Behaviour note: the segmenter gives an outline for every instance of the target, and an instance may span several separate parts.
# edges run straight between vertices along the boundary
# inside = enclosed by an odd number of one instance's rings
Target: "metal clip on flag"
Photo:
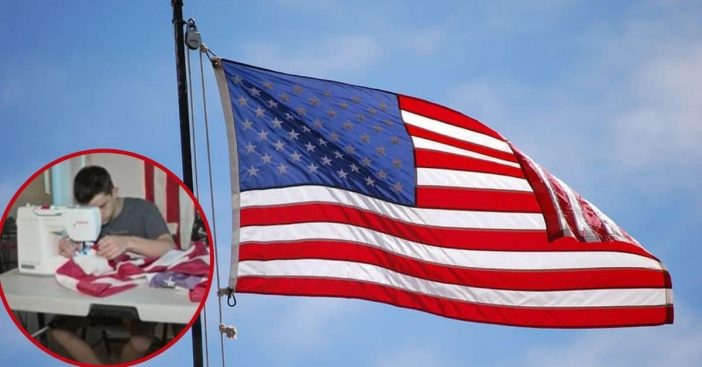
[[[237,329],[233,326],[229,326],[224,324],[220,324],[219,327],[221,333],[225,335],[228,339],[236,339],[238,334]]]
[[[443,106],[412,97],[337,82],[286,74],[217,58],[214,63],[224,109],[229,140],[234,212],[232,267],[229,286],[239,292],[266,294],[360,298],[464,320],[520,326],[575,328],[655,325],[673,322],[671,279],[663,264],[596,207],[522,153],[498,133],[478,121]]]

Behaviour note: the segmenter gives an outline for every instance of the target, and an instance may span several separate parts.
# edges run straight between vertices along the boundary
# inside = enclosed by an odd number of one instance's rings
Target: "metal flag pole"
[[[193,177],[191,155],[191,144],[186,72],[184,34],[183,26],[185,25],[182,12],[183,4],[183,0],[172,0],[171,3],[173,11],[173,16],[172,21],[174,29],[177,79],[179,111],[183,181],[192,192],[193,188]],[[203,367],[202,327],[199,314],[191,327],[193,358],[193,367]]]

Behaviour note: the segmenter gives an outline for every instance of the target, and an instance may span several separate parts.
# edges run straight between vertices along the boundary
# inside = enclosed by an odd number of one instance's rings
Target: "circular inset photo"
[[[180,179],[163,166],[145,157],[126,151],[99,149],[79,152],[57,159],[39,170],[20,187],[5,210],[2,219],[0,278],[3,303],[20,331],[39,348],[65,362],[83,365],[124,365],[142,362],[162,352],[183,336],[194,322],[203,306],[211,284],[213,266],[209,226],[198,202]]]

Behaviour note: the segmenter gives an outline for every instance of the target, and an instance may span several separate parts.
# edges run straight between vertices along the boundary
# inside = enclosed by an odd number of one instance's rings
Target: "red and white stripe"
[[[670,277],[660,262],[591,204],[512,147],[501,136],[476,120],[441,106],[401,95],[399,101],[402,118],[413,142],[417,174],[416,207],[403,206],[345,190],[320,186],[300,186],[241,192],[238,292],[361,298],[429,312],[462,320],[533,327],[596,327],[652,325],[672,322],[672,301]]]

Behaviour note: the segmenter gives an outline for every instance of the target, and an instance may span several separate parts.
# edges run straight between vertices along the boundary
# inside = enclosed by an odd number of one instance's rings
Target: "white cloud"
[[[674,48],[668,46],[661,48],[658,56],[652,59],[646,60],[634,71],[631,84],[627,87],[634,106],[623,111],[615,117],[612,131],[616,153],[621,162],[633,167],[651,166],[686,165],[691,163],[699,167],[702,156],[702,146],[698,143],[702,138],[702,84],[702,41],[692,41]]]
[[[328,38],[318,43],[310,43],[291,49],[274,46],[266,42],[254,42],[245,47],[247,58],[253,63],[294,73],[322,76],[329,76],[339,72],[353,72],[364,71],[380,58],[382,50],[375,38],[368,35],[344,35],[332,38]]]
[[[690,23],[689,14],[649,4],[633,10],[628,18],[620,25],[599,25],[590,29],[583,37],[588,45],[577,62],[568,67],[573,71],[560,78],[537,84],[481,78],[461,82],[448,92],[448,100],[458,109],[486,122],[553,172],[582,192],[601,192],[605,181],[610,189],[632,190],[657,197],[680,189],[695,190],[698,172],[702,167],[702,108],[702,68],[702,42],[697,28],[685,26]],[[627,187],[615,187],[621,180]]]

